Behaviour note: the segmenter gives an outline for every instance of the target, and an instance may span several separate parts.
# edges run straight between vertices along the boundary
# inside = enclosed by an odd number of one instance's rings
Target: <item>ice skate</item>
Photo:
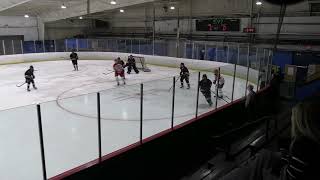
[[[187,89],[190,89],[190,84],[188,84]]]
[[[30,88],[28,86],[27,91],[30,92]]]
[[[37,90],[37,87],[35,86],[32,87],[36,90]]]
[[[181,84],[180,88],[184,88],[184,86],[185,85]]]

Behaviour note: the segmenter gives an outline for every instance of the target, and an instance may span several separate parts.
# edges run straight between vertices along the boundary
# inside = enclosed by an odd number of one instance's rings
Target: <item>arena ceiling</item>
[[[30,16],[34,16],[42,18],[44,22],[48,22],[79,16],[86,15],[88,12],[88,1],[89,1],[89,13],[95,13],[119,8],[124,7],[157,1],[155,0],[116,0],[117,3],[114,5],[110,4],[111,0],[1,0],[0,7],[0,16],[24,16],[26,13]],[[66,10],[61,8],[62,5],[67,6]]]

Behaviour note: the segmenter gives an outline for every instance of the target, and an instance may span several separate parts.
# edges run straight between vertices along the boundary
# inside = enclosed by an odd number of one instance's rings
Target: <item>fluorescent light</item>
[[[81,17],[80,15],[79,19],[83,19],[82,15]]]
[[[62,9],[66,9],[67,8],[63,3],[61,6]]]
[[[171,6],[170,9],[173,10],[176,8],[173,6]]]
[[[110,4],[114,5],[117,4],[115,0],[110,1]]]
[[[124,13],[124,10],[122,9],[119,10],[121,11],[119,12]]]
[[[263,4],[262,3],[261,1],[257,1],[256,4],[257,5],[259,6]]]
[[[24,15],[25,18],[29,18],[29,15],[27,14]]]

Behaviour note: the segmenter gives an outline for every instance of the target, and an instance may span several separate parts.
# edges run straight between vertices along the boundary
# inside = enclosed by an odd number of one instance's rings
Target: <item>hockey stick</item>
[[[225,96],[227,99],[231,101],[231,99],[227,96]]]
[[[176,79],[175,83],[176,85],[176,82],[182,77],[180,76]],[[173,84],[168,91],[170,92],[173,87]]]
[[[215,92],[211,90],[210,90],[215,96],[219,98]],[[227,103],[231,103],[227,101],[223,98],[223,97],[221,99]],[[227,97],[227,96],[226,95],[226,97]]]
[[[22,86],[27,83],[25,81],[23,84],[17,85],[15,86],[20,87]]]
[[[114,72],[114,71],[107,73],[103,73],[104,75],[108,75]]]

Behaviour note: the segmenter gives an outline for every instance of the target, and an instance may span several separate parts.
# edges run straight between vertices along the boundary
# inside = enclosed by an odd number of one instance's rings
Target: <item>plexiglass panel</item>
[[[140,84],[135,85],[127,85],[125,86],[121,85],[118,87],[100,92],[101,96],[101,115],[102,125],[101,123],[102,131],[102,154],[104,155],[109,154],[115,151],[130,145],[139,141],[140,137]],[[115,86],[117,82],[114,80]]]
[[[22,47],[23,49],[22,44],[22,40],[13,40],[13,46],[14,54],[22,54]]]
[[[167,48],[166,43],[165,41],[156,41],[155,44],[155,55],[162,56],[166,56],[167,52]]]
[[[13,45],[13,41],[11,40],[4,40],[4,44],[5,52],[6,55],[10,55],[14,53]]]
[[[120,40],[122,39],[118,40],[117,39],[118,48],[118,52],[126,52],[126,40]]]
[[[39,134],[37,112],[36,105],[31,105],[29,106],[21,107],[13,109],[8,110],[0,111],[0,148],[1,146],[0,157],[1,161],[0,162],[0,179],[7,180],[19,180],[24,179],[41,180],[42,178],[41,154],[40,151]]]
[[[177,125],[182,123],[188,120],[195,118],[196,113],[197,99],[198,76],[198,72],[190,72],[189,81],[190,85],[190,89],[188,89],[188,87],[187,83],[185,79],[183,79],[183,87],[181,83],[182,79],[181,80],[180,76],[176,76],[176,85],[175,100],[174,121],[174,125]]]
[[[88,51],[88,39],[78,39],[78,51]]]
[[[258,84],[259,74],[260,61],[259,60],[259,49],[254,47],[251,47],[250,49],[249,58],[249,62],[248,81],[247,85],[251,84],[252,85],[254,86],[254,91],[258,90],[256,84]]]
[[[206,59],[212,61],[217,61],[217,48],[216,44],[215,44],[212,42],[208,42],[206,46],[206,50],[207,56],[206,54]]]
[[[172,105],[173,81],[171,77],[169,78],[161,79],[148,82],[144,82],[143,101],[143,138],[145,138],[153,135],[170,128],[171,126],[172,109]]]
[[[45,45],[45,52],[55,52],[55,44],[53,40],[46,40],[44,41]]]
[[[132,42],[132,53],[139,54],[140,54],[140,40],[137,40],[133,39]]]
[[[60,99],[56,101],[41,103],[42,111],[43,126],[45,150],[47,164],[47,169],[48,177],[52,177],[59,174],[84,164],[98,158],[98,140],[97,109],[97,98],[96,94],[88,94],[64,99]]]
[[[43,53],[44,51],[44,42],[42,41],[35,41],[36,53]]]
[[[152,55],[153,52],[151,51],[153,51],[152,46],[152,41],[150,40],[141,40],[140,43],[140,52],[141,54]]]
[[[68,52],[73,51],[71,50],[76,50],[77,48],[77,40],[75,39],[66,39],[66,44],[67,48],[66,46]]]
[[[66,52],[67,51],[66,46],[66,40],[55,40],[56,48],[56,52]]]
[[[217,55],[217,61],[220,62],[227,62],[227,52],[228,48],[227,43],[217,43],[217,47],[216,51]]]
[[[0,40],[0,55],[4,55],[4,51],[3,40]]]
[[[30,53],[35,53],[36,52],[35,43],[34,41],[24,41],[23,44],[23,50],[25,54]]]

